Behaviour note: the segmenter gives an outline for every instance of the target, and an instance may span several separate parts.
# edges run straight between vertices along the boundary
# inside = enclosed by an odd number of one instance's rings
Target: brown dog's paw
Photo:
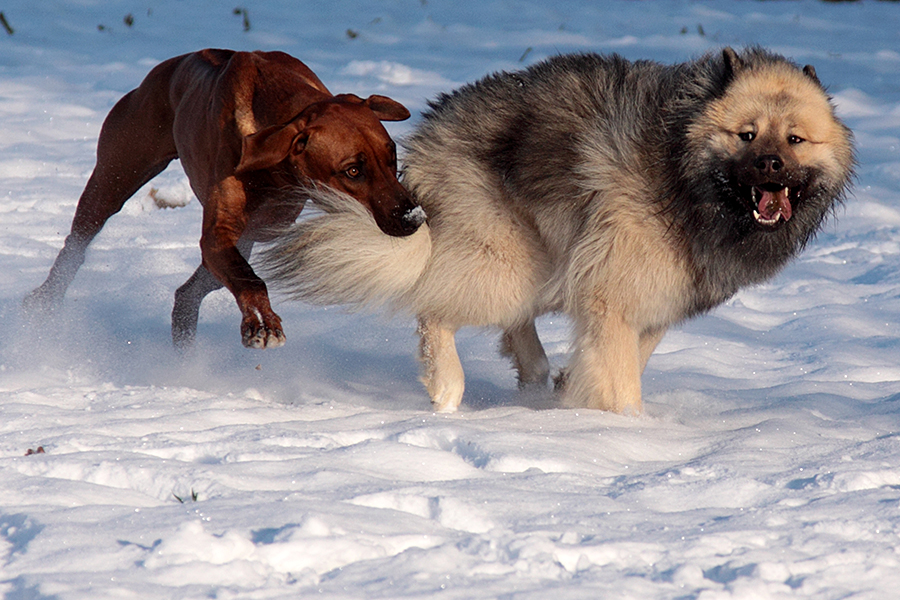
[[[245,317],[241,325],[242,342],[245,347],[259,349],[274,348],[283,346],[286,339],[282,328],[280,318],[273,313],[268,318],[264,318],[260,313],[256,312]]]
[[[286,340],[284,333],[280,330],[272,331],[265,329],[261,329],[254,332],[245,332],[242,339],[244,347],[259,349],[274,348],[283,346]]]
[[[43,286],[36,289],[23,299],[22,306],[25,315],[30,318],[52,316],[61,305],[61,298],[56,294],[43,288]]]

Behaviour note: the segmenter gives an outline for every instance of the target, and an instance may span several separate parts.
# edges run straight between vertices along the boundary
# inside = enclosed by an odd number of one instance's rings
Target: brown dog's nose
[[[426,214],[423,208],[415,204],[412,208],[400,209],[404,212],[397,211],[395,219],[397,226],[395,230],[391,232],[385,231],[391,235],[402,237],[415,233],[426,220]]]
[[[426,220],[427,216],[424,210],[421,206],[416,206],[403,215],[402,219],[414,230],[419,228]]]
[[[423,208],[404,190],[402,195],[390,197],[390,202],[381,202],[373,204],[372,212],[377,225],[387,235],[398,237],[404,237],[415,233],[426,220],[426,214]]]
[[[781,158],[776,155],[764,155],[757,158],[754,164],[755,168],[764,174],[768,174],[778,172],[783,168],[784,164]]]

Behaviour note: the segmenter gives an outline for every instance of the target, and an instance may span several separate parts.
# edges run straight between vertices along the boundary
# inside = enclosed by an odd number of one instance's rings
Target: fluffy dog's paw
[[[567,386],[568,380],[568,370],[563,367],[553,378],[553,388],[554,392],[559,393],[564,392]]]
[[[465,388],[464,377],[461,370],[453,370],[449,373],[433,373],[432,377],[423,379],[432,402],[433,409],[437,412],[444,413],[456,412],[461,402]]]

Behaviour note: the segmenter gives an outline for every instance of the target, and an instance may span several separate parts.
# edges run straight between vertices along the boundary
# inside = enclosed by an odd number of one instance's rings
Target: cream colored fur
[[[679,320],[688,283],[681,248],[665,242],[667,222],[653,215],[640,199],[645,192],[631,182],[612,182],[617,195],[602,196],[590,191],[576,204],[594,213],[579,235],[573,231],[574,213],[546,211],[527,218],[508,210],[477,181],[469,181],[464,188],[432,195],[425,184],[417,180],[416,164],[407,164],[406,178],[420,196],[431,223],[406,239],[383,236],[369,213],[351,198],[324,189],[312,190],[309,196],[324,213],[301,221],[265,257],[267,280],[283,283],[293,297],[319,303],[371,307],[382,306],[419,315],[424,384],[437,411],[456,411],[465,390],[463,370],[455,347],[454,334],[461,326],[499,326],[504,332],[503,351],[513,358],[522,385],[546,386],[550,367],[534,327],[534,318],[551,310],[563,310],[574,317],[576,342],[562,397],[567,405],[625,412],[641,411],[640,375],[649,356],[670,323]],[[431,157],[452,165],[454,156]]]
[[[428,226],[423,224],[413,235],[405,237],[386,236],[379,229],[370,211],[352,197],[326,187],[310,188],[303,194],[312,200],[312,210],[289,230],[279,234],[279,244],[264,250],[262,271],[282,280],[280,288],[290,290],[288,296],[321,304],[344,303],[362,308],[391,304],[399,307],[402,297],[411,289],[422,273],[430,257],[431,238]],[[272,284],[278,289],[279,283],[277,278]]]
[[[382,304],[418,315],[423,382],[437,411],[455,411],[463,396],[466,382],[453,337],[462,326],[495,326],[502,330],[501,352],[512,359],[522,386],[547,386],[550,367],[534,326],[535,317],[555,310],[568,314],[575,324],[571,363],[558,380],[564,405],[636,413],[641,411],[641,373],[669,326],[721,302],[760,273],[775,273],[802,242],[784,244],[775,266],[755,270],[758,260],[747,266],[739,251],[718,261],[696,262],[696,252],[717,253],[712,244],[697,249],[698,231],[717,221],[686,223],[683,210],[698,198],[668,186],[674,162],[657,131],[664,125],[653,85],[664,67],[630,65],[644,77],[627,91],[600,88],[613,85],[614,59],[576,57],[555,59],[559,65],[515,74],[499,74],[441,99],[406,144],[404,181],[428,214],[428,225],[405,240],[381,235],[365,208],[324,190],[314,190],[313,198],[328,214],[300,224],[279,247],[275,270],[268,279],[282,283],[298,298],[315,302],[370,306]],[[837,180],[825,202],[831,203],[843,190],[853,164],[850,134],[835,118],[819,84],[790,64],[744,55],[766,63],[763,69],[744,68],[722,95],[705,104],[685,134],[696,172],[709,173],[708,165],[737,150],[738,134],[749,124],[786,139],[792,126],[811,143],[790,151],[805,152],[798,160]],[[708,83],[715,69],[700,72],[697,80]],[[599,87],[587,88],[583,76]],[[643,103],[633,95],[645,92]],[[714,202],[737,202],[731,197]]]
[[[837,179],[853,160],[853,148],[844,128],[833,118],[833,108],[819,87],[799,70],[785,64],[742,74],[729,88],[726,94],[712,103],[689,131],[691,150],[699,160],[711,160],[716,155],[729,155],[738,151],[741,143],[736,134],[749,130],[759,137],[769,136],[783,140],[794,134],[809,142],[791,148],[800,163],[819,169]]]

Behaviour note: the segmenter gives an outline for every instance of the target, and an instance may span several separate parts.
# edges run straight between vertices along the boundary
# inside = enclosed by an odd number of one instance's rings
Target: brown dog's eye
[[[304,151],[308,141],[309,137],[307,136],[302,136],[294,139],[294,145],[292,151],[295,154],[300,154]]]
[[[358,179],[362,175],[362,171],[360,167],[354,165],[345,170],[345,174],[352,179]]]
[[[789,144],[797,144],[801,143],[805,141],[806,140],[796,135],[789,135],[788,140]]]
[[[751,142],[756,136],[755,132],[750,131],[746,132],[742,132],[738,134],[739,139],[745,142]]]

